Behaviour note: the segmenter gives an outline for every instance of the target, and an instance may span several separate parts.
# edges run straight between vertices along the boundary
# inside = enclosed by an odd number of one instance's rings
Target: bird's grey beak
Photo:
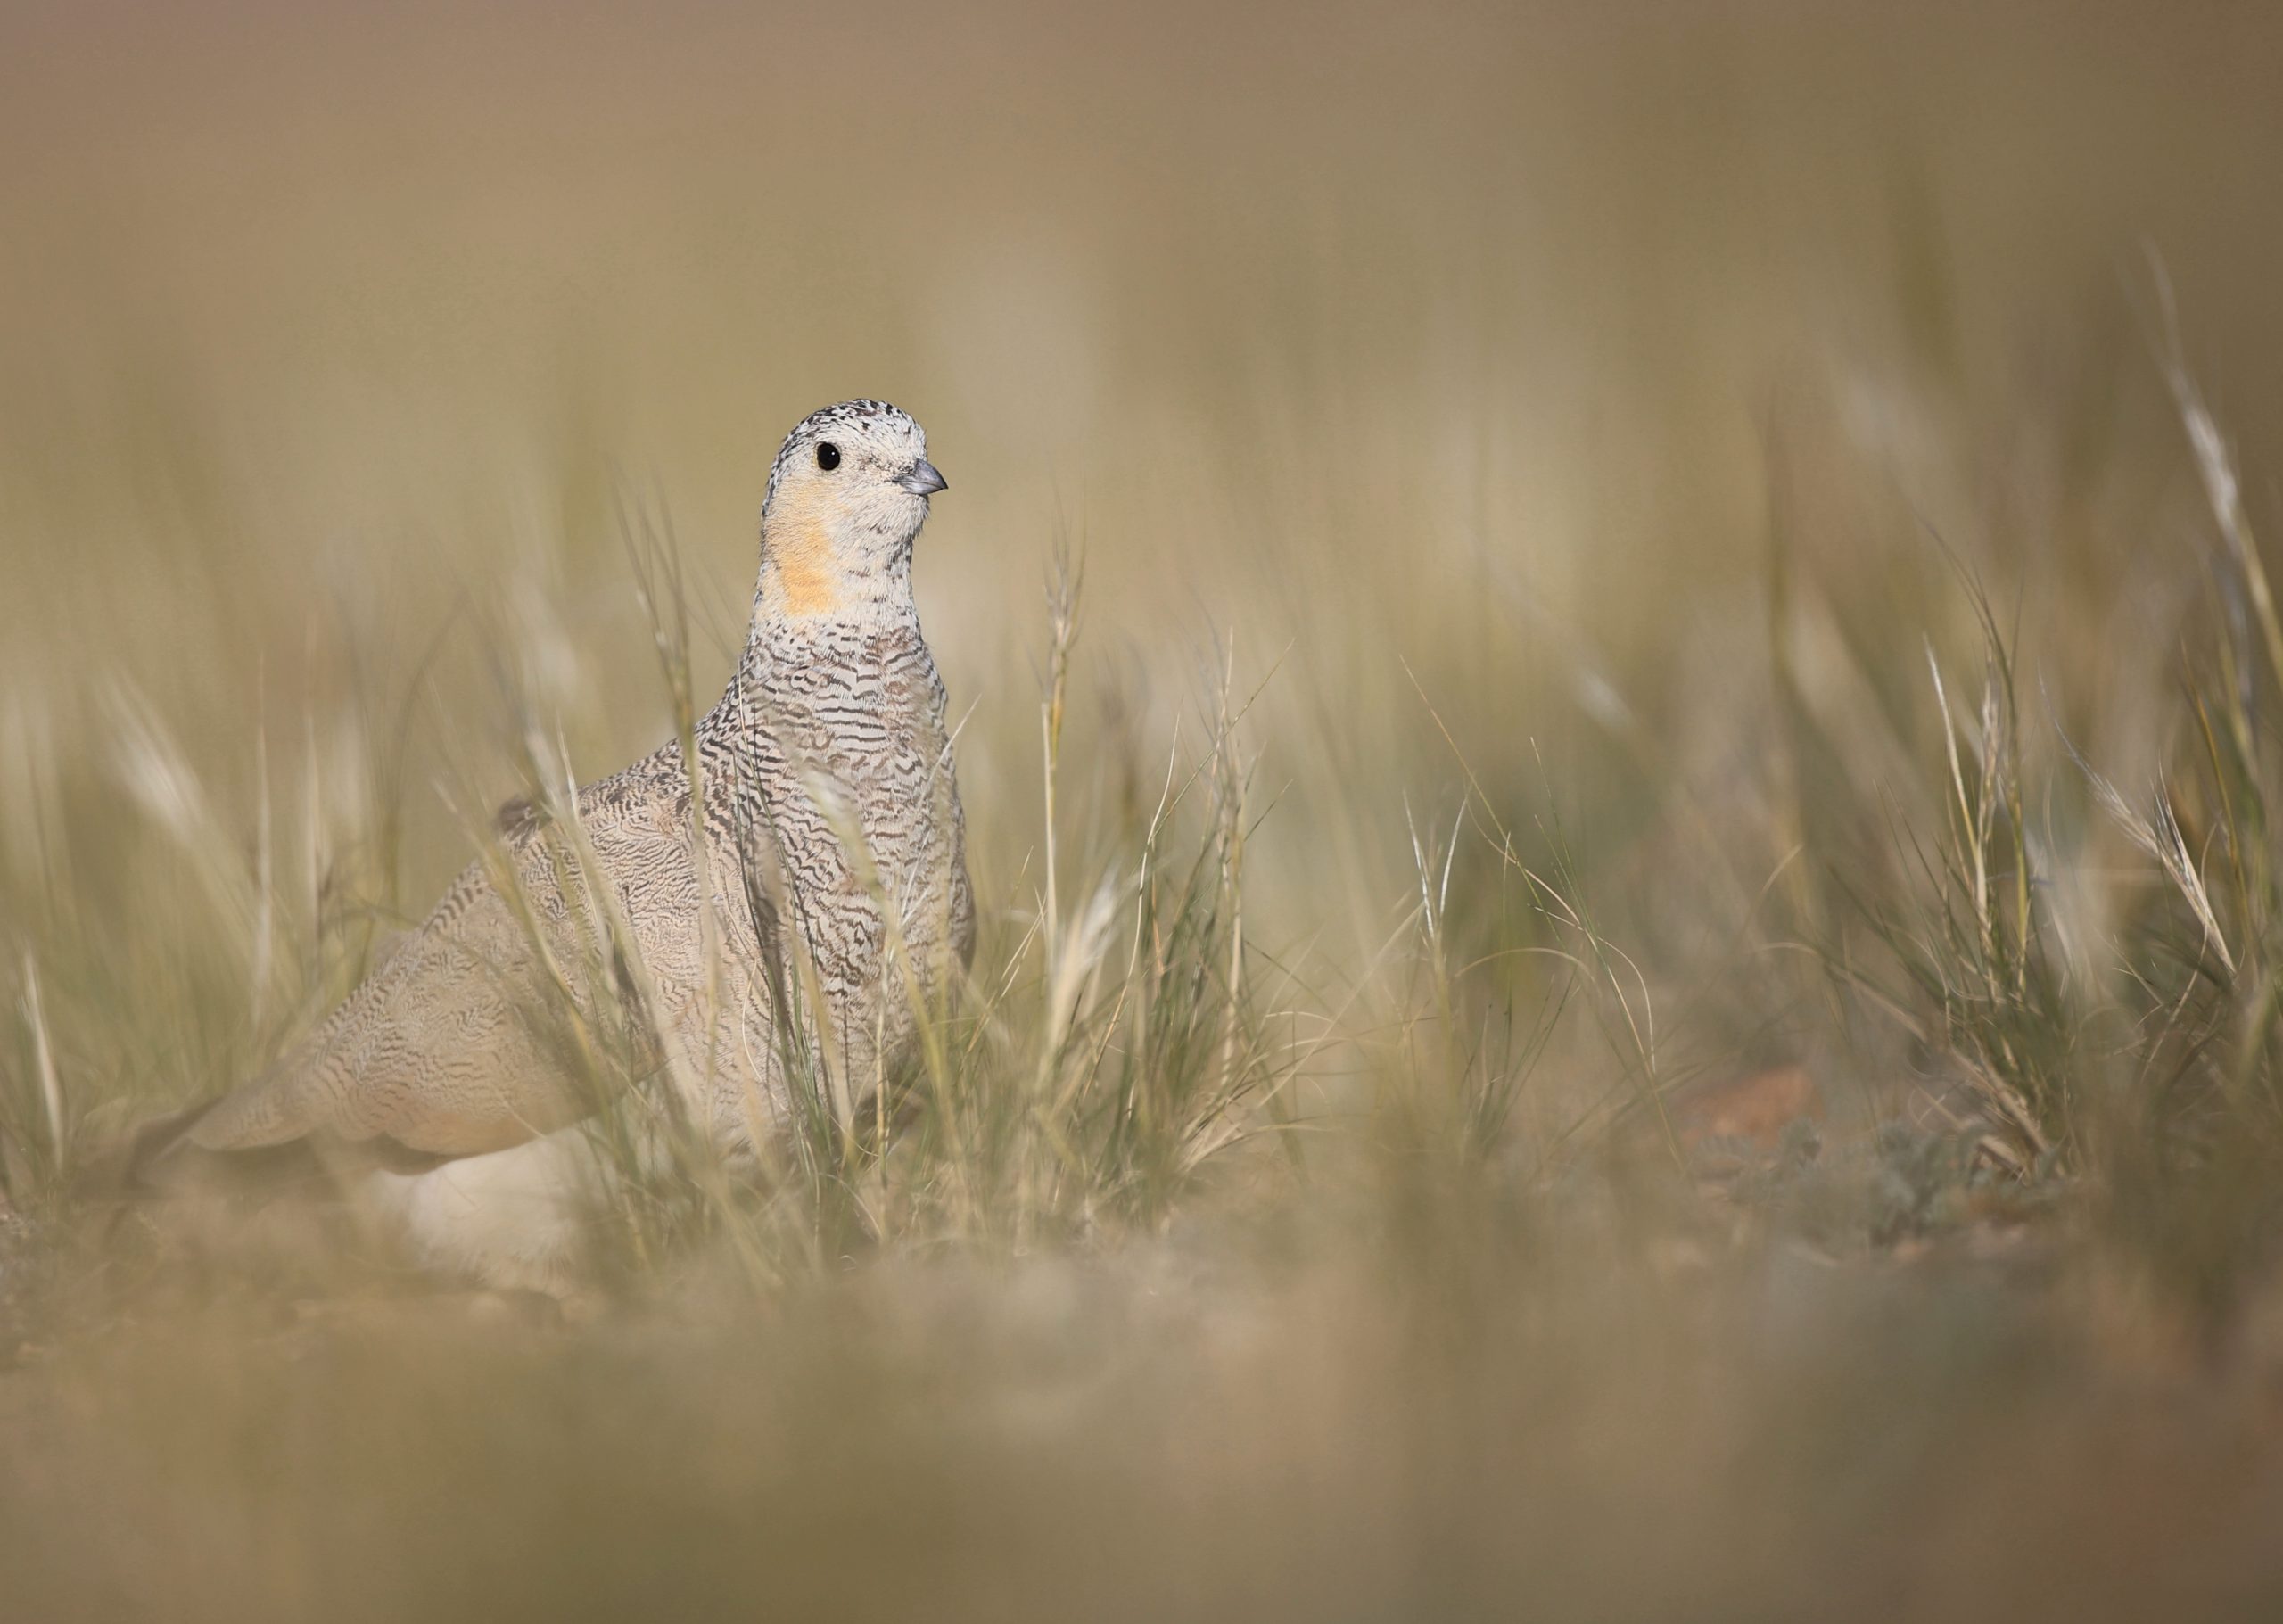
[[[902,489],[915,495],[925,497],[948,489],[947,482],[937,469],[928,461],[921,459],[895,481]]]

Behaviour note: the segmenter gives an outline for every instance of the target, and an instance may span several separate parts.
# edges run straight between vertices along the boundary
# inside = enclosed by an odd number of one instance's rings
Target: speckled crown
[[[831,430],[853,427],[862,431],[884,425],[925,437],[911,416],[888,402],[860,398],[820,408],[801,421],[787,435],[771,464],[762,509],[765,516],[778,490],[781,476],[795,457]]]

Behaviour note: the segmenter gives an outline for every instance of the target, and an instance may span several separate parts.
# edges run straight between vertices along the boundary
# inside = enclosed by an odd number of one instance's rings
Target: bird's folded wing
[[[353,1142],[384,1141],[425,1156],[458,1157],[509,1148],[589,1114],[546,1040],[528,949],[506,906],[471,876],[472,893],[441,909],[307,1041],[265,1074],[220,1099],[188,1129],[187,1142],[209,1150],[251,1150],[314,1135]]]

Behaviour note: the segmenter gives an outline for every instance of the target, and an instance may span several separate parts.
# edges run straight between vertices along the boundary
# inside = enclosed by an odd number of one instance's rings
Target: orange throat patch
[[[832,614],[840,606],[841,592],[832,545],[823,520],[803,504],[772,514],[763,532],[763,552],[774,578],[776,608],[789,616],[814,616]]]

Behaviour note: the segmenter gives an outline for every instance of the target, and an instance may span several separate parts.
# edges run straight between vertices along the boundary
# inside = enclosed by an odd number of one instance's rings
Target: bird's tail
[[[189,1195],[267,1199],[279,1194],[312,1192],[327,1182],[327,1168],[306,1139],[254,1150],[216,1152],[194,1143],[191,1132],[218,1101],[210,1101],[145,1118],[90,1159],[75,1183],[75,1194],[90,1202],[129,1203]]]

